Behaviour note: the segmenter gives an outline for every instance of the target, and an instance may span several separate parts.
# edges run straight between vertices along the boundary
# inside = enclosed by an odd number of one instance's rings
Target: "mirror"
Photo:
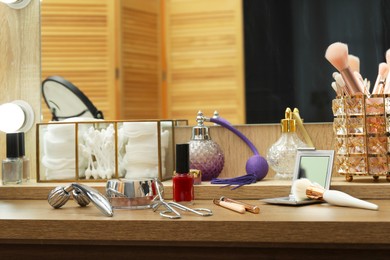
[[[308,199],[304,200],[300,200],[295,197],[294,186],[295,181],[299,179],[304,178],[308,179],[311,183],[317,183],[323,187],[328,190],[330,187],[332,172],[334,157],[334,150],[329,150],[299,149],[297,153],[293,175],[291,191],[289,197],[281,197],[265,199],[263,201],[267,203],[274,204],[286,205],[295,206],[307,205],[321,202],[318,200],[314,200]]]
[[[160,0],[150,0],[138,1],[147,10],[155,10],[161,24],[149,24],[150,13],[143,13],[141,19],[144,25],[155,26],[156,31],[146,28],[135,33],[146,39],[144,53],[133,54],[134,59],[152,52],[158,49],[162,54],[157,63],[153,63],[154,56],[148,56],[147,60],[126,64],[139,73],[132,75],[125,73],[114,63],[122,58],[114,53],[104,58],[98,54],[110,51],[115,44],[111,41],[104,41],[99,37],[106,33],[113,40],[119,32],[118,27],[132,29],[140,28],[133,22],[126,21],[124,14],[120,19],[102,18],[106,11],[103,7],[114,9],[120,7],[120,3],[135,3],[135,0],[104,0],[88,1],[95,6],[87,9],[90,16],[73,20],[55,13],[59,10],[74,12],[77,1],[54,0],[42,1],[42,24],[47,23],[64,30],[65,34],[59,35],[52,27],[42,32],[42,66],[43,76],[61,75],[71,81],[87,94],[93,103],[102,110],[107,118],[120,119],[125,115],[132,117],[168,117],[180,115],[179,111],[190,110],[195,118],[199,105],[211,111],[227,103],[232,105],[239,104],[229,109],[224,107],[219,114],[229,120],[234,116],[232,111],[239,110],[244,116],[232,119],[232,123],[278,123],[283,116],[286,107],[297,107],[305,122],[332,122],[331,101],[336,95],[331,87],[333,68],[324,57],[327,46],[336,41],[348,43],[350,53],[360,57],[361,74],[372,82],[376,79],[379,63],[385,60],[384,54],[390,46],[390,0],[316,0],[214,0],[213,3],[228,6],[225,2],[236,3],[241,7],[242,30],[234,35],[243,34],[243,62],[242,67],[245,95],[241,98],[239,92],[230,92],[220,89],[233,83],[241,76],[216,84],[219,90],[210,95],[199,97],[189,90],[187,96],[182,96],[189,84],[196,86],[197,77],[185,78],[185,73],[179,75],[180,79],[189,83],[180,85],[180,101],[170,101],[171,81],[176,75],[169,74],[172,58],[168,52],[163,53],[171,38],[166,36],[169,31],[169,24],[163,16],[169,13],[164,5],[153,6]],[[56,51],[60,52],[70,44],[58,45],[56,50],[49,46],[51,42],[64,40],[68,35],[73,35],[75,40],[71,45],[78,49],[80,55],[90,52],[91,57],[80,64],[69,62],[63,74],[47,62],[57,60]],[[98,70],[84,78],[86,67],[96,67],[100,65],[111,68],[106,79]],[[143,85],[120,96],[121,102],[117,102],[118,94],[124,87],[118,83],[132,82]],[[90,25],[89,31],[85,34],[68,26],[78,22]],[[187,45],[193,46],[195,52],[200,45],[209,43],[195,38],[188,38]],[[206,96],[219,96],[219,102],[209,102],[209,106],[199,104]],[[215,14],[220,15],[220,22],[214,22],[223,29],[230,24],[223,23],[222,10]],[[189,61],[184,59],[180,62],[186,65],[203,64],[204,60]],[[219,48],[225,42],[238,40],[230,35],[220,39]],[[192,2],[190,1],[162,1],[173,6]],[[110,92],[92,92],[101,86],[110,86]],[[147,82],[139,75],[147,73],[145,67],[154,72],[147,77]],[[54,7],[45,5],[51,1],[55,1],[62,4]],[[176,113],[169,113],[171,105],[176,105],[175,109]],[[203,3],[211,4],[209,1],[198,1],[197,9]],[[129,40],[129,44],[140,39],[133,36]],[[88,45],[76,43],[80,39],[87,41]],[[132,45],[126,45],[122,50],[129,51]],[[68,62],[70,58],[65,55],[62,60]],[[182,23],[175,26],[184,28],[186,24]],[[220,76],[214,72],[210,79]],[[230,101],[231,96],[237,96],[237,100]],[[107,25],[103,31],[98,25]],[[149,33],[155,33],[156,37],[152,39]],[[229,74],[229,70],[219,72]],[[211,87],[203,87],[205,92]],[[195,26],[193,30],[202,30]],[[130,111],[131,103],[135,107]],[[99,15],[92,15],[95,10]],[[148,106],[141,106],[149,101]],[[212,5],[205,6],[211,10]],[[237,83],[238,91],[241,85]],[[171,19],[180,19],[176,16]]]
[[[332,172],[334,156],[334,150],[312,150],[314,151],[306,150],[298,150],[297,155],[295,171],[298,173],[293,174],[298,177],[294,179],[307,178],[312,182],[317,183],[323,187],[329,190]]]

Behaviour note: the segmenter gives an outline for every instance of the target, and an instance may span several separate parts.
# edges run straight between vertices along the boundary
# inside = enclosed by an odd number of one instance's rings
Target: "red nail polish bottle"
[[[174,174],[173,181],[173,200],[176,202],[187,202],[191,204],[194,199],[194,190],[193,183],[194,181],[192,176],[189,172],[189,167],[190,163],[189,160],[189,144],[176,144],[176,170]]]

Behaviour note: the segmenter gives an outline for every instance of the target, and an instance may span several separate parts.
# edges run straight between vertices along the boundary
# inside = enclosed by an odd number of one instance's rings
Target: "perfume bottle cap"
[[[6,136],[6,152],[7,158],[16,158],[22,156],[20,155],[19,142],[18,133],[7,133]]]
[[[176,173],[189,173],[190,166],[189,153],[189,144],[187,143],[183,144],[176,144]]]
[[[202,112],[200,111],[199,110],[196,118],[197,124],[198,122],[197,126],[194,126],[192,130],[192,135],[191,139],[194,140],[209,140],[211,139],[209,134],[208,127],[207,128],[204,124],[204,116]]]
[[[285,119],[282,119],[281,122],[282,131],[283,133],[292,132],[296,132],[296,122],[293,118],[293,115],[291,109],[288,107],[285,112]]]

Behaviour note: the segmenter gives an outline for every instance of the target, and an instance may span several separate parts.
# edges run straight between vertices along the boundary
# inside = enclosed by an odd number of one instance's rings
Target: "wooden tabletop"
[[[260,206],[261,214],[253,214],[248,212],[240,214],[213,204],[211,200],[202,200],[196,201],[194,207],[202,207],[212,209],[214,216],[204,217],[184,212],[181,219],[176,220],[166,219],[150,209],[142,210],[115,210],[114,217],[104,217],[93,204],[81,209],[74,201],[70,201],[60,209],[53,209],[45,200],[1,200],[0,208],[0,241],[33,241],[37,242],[52,241],[86,241],[90,244],[115,241],[127,244],[143,242],[176,242],[245,243],[313,243],[352,244],[385,244],[390,245],[390,200],[370,200],[380,206],[379,211],[373,211],[360,209],[339,207],[326,204],[320,204],[298,207],[269,205],[257,200],[246,201]]]

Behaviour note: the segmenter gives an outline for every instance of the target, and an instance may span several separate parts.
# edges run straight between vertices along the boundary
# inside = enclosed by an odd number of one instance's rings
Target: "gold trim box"
[[[37,182],[93,182],[106,181],[112,178],[151,178],[158,177],[161,181],[171,179],[174,168],[174,128],[177,123],[173,120],[151,120],[117,121],[99,120],[95,121],[37,123]]]

